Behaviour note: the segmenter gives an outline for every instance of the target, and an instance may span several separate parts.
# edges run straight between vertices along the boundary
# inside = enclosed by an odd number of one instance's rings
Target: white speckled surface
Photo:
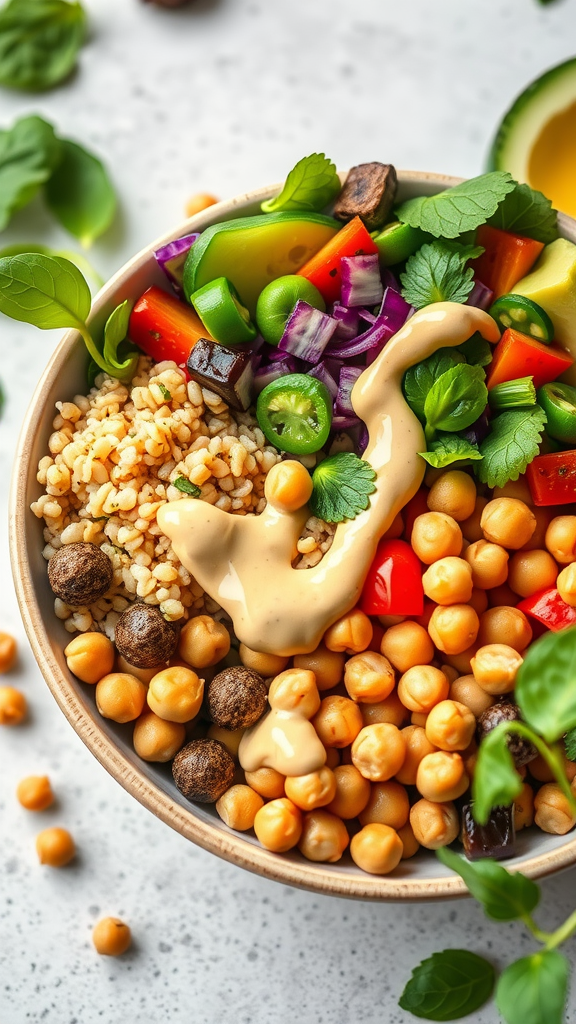
[[[438,948],[457,945],[475,950],[501,964],[534,948],[520,924],[492,925],[473,902],[407,907],[357,904],[295,891],[249,875],[191,846],[144,810],[104,773],[59,713],[27,648],[10,584],[5,522],[11,458],[23,410],[57,336],[1,321],[2,377],[8,400],[0,426],[0,580],[0,628],[15,631],[22,644],[20,664],[7,680],[24,689],[31,705],[30,723],[0,735],[0,899],[0,1019],[2,1023],[107,1024],[222,1024],[393,1024],[413,1019],[395,1006],[412,966]],[[165,11],[130,0],[86,0],[94,29],[75,81],[42,98],[0,93],[1,124],[34,109],[101,153],[114,175],[124,205],[117,228],[96,247],[91,258],[107,276],[137,249],[181,218],[185,198],[199,189],[226,196],[278,178],[305,152],[324,149],[343,167],[363,159],[386,158],[400,166],[467,175],[481,170],[491,132],[509,99],[538,71],[573,55],[576,15],[574,0],[543,8],[533,0],[406,0],[393,6],[389,0],[220,0],[199,0],[186,11]],[[76,864],[60,872],[38,867],[34,850],[34,833],[52,822],[70,827],[80,849]],[[90,942],[91,925],[102,914],[122,915],[134,929],[134,949],[119,961],[96,957]],[[17,805],[13,791],[21,776],[47,771],[59,796],[56,808],[32,816]],[[39,205],[15,219],[5,241],[65,242]],[[575,894],[575,871],[543,883],[543,926],[559,924]],[[492,1004],[473,1017],[476,1024],[493,1024],[499,1017]]]

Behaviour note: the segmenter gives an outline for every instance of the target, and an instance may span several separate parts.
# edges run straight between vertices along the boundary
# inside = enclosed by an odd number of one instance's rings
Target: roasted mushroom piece
[[[475,860],[483,858],[492,858],[498,860],[514,856],[515,852],[515,835],[513,806],[500,806],[493,809],[485,825],[478,824],[474,819],[471,804],[465,804],[462,809],[462,828],[461,837],[466,857],[470,860]]]
[[[382,226],[389,218],[395,199],[397,187],[397,175],[393,165],[375,162],[354,166],[349,172],[334,208],[334,215],[338,220],[347,221],[358,215],[370,231]]]
[[[252,401],[254,376],[252,356],[248,351],[232,349],[208,339],[200,338],[193,347],[187,362],[187,367],[191,377],[204,387],[217,394],[231,407],[244,411],[248,409]]]
[[[502,722],[522,721],[519,706],[508,700],[504,699],[494,703],[491,707],[487,708],[478,719],[477,730],[478,743]],[[537,752],[534,746],[527,740],[519,735],[512,734],[507,736],[507,743],[516,767],[520,767],[537,758]]]

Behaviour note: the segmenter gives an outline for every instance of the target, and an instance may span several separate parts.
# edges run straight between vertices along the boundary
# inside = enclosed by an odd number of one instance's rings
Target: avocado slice
[[[543,307],[550,317],[554,326],[555,340],[576,358],[576,245],[564,238],[560,238],[545,247],[539,259],[530,273],[518,282],[514,287],[514,292],[526,296]],[[562,379],[571,383],[576,383],[576,368],[574,367],[562,375]]]
[[[187,299],[200,287],[219,277],[226,277],[235,287],[242,301],[254,317],[258,296],[265,286],[276,278],[295,273],[332,238],[341,227],[337,221],[324,215],[297,211],[288,211],[242,218],[213,225],[203,232],[190,251],[184,267],[183,283],[184,293]]]

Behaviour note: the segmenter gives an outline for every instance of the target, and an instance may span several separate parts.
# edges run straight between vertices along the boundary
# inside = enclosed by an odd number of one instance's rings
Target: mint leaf
[[[437,238],[441,237],[453,239],[465,231],[474,230],[494,215],[498,207],[507,195],[515,189],[516,183],[507,171],[493,171],[468,180],[435,196],[412,199],[405,202],[396,211],[398,218],[411,226],[428,232]]]
[[[561,1024],[564,1020],[564,1009],[567,995],[569,972],[569,963],[563,955],[554,950],[545,950],[522,958],[508,966],[501,974],[496,989],[496,1003],[499,1010],[507,1024]]]
[[[353,519],[362,511],[369,507],[369,495],[375,491],[375,472],[369,464],[352,453],[339,453],[326,459],[318,465],[313,474],[313,490],[309,503],[311,513],[326,522],[339,523],[346,519]]]
[[[437,379],[432,386],[425,400],[424,409],[427,432],[438,430],[457,432],[470,427],[486,408],[488,391],[484,382],[485,374],[481,367],[463,364],[454,366]]]
[[[0,230],[4,229],[14,213],[27,205],[53,173],[61,156],[60,143],[56,137],[52,125],[36,115],[31,115],[17,120],[10,129],[0,130]]]
[[[457,461],[466,460],[479,461],[482,457],[477,447],[464,438],[452,433],[439,434],[431,443],[428,452],[419,453],[429,465],[435,468],[443,468]]]
[[[564,742],[566,757],[571,761],[576,761],[576,726],[568,732],[564,738]]]
[[[552,206],[551,201],[542,193],[533,189],[528,184],[516,184],[514,190],[508,194],[489,221],[492,226],[548,244],[558,238],[557,212]]]
[[[403,385],[404,394],[407,402],[412,410],[423,423],[425,421],[424,410],[425,400],[435,380],[448,370],[459,363],[464,362],[464,356],[456,349],[443,348],[438,350],[426,359],[407,370],[404,376]]]
[[[474,819],[480,824],[486,824],[492,809],[497,806],[509,806],[522,791],[522,781],[515,768],[508,744],[508,732],[506,723],[501,723],[484,738],[480,745],[472,784],[473,810]]]
[[[201,488],[190,482],[185,476],[178,476],[172,483],[178,490],[197,499],[201,494]]]
[[[115,192],[104,166],[99,159],[81,146],[69,140],[61,140],[62,159],[44,189],[48,206],[66,230],[79,239],[82,245],[86,248],[109,227],[114,217],[117,204]]]
[[[473,863],[447,848],[442,848],[437,851],[437,856],[442,863],[459,874],[466,884],[470,892],[482,905],[487,916],[494,920],[503,921],[515,920],[534,910],[540,900],[540,888],[536,883],[519,872],[511,873],[494,860],[486,859]]]
[[[492,361],[493,355],[493,350],[489,343],[483,338],[479,332],[475,332],[467,341],[457,347],[457,351],[462,354],[467,362],[472,365],[486,366]]]
[[[418,1017],[435,1021],[451,1021],[473,1012],[481,1007],[491,995],[494,985],[494,967],[483,958],[467,950],[449,949],[434,954],[416,967],[399,1000],[399,1006]]]
[[[568,731],[576,728],[576,626],[556,632],[548,632],[530,647],[519,670],[516,683],[515,697],[524,719],[530,725],[550,743],[555,742]]]
[[[300,160],[289,173],[282,190],[279,195],[262,203],[261,208],[264,213],[292,210],[321,210],[337,196],[342,186],[334,164],[322,153],[315,153]]]
[[[437,301],[451,301],[464,303],[473,287],[473,269],[466,266],[468,259],[474,259],[484,251],[481,247],[467,246],[439,241],[423,245],[407,262],[406,271],[399,276],[402,284],[402,294],[406,301],[418,309]]]
[[[0,11],[0,84],[11,88],[38,92],[52,88],[70,74],[75,65],[78,52],[85,40],[87,24],[85,13],[80,3],[63,0],[10,0]]]
[[[531,408],[503,412],[492,420],[490,434],[481,442],[480,449],[483,459],[476,469],[477,479],[491,487],[502,487],[510,480],[515,482],[538,453],[541,436],[546,420],[546,415],[540,406],[536,405]]]

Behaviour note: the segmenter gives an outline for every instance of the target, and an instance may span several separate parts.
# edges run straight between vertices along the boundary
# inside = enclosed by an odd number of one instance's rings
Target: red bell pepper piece
[[[406,505],[402,512],[404,520],[404,531],[403,536],[406,541],[410,543],[414,522],[419,516],[428,512],[427,500],[429,492],[427,488],[421,487]]]
[[[493,358],[488,370],[487,386],[489,390],[498,384],[527,376],[533,376],[533,383],[536,388],[553,381],[574,363],[574,358],[560,346],[542,344],[534,339],[511,328],[507,328],[494,350]]]
[[[477,230],[476,243],[484,248],[484,253],[473,263],[475,276],[494,292],[494,299],[512,291],[517,282],[528,273],[544,247],[543,243],[484,224]]]
[[[378,247],[358,216],[349,222],[306,263],[297,273],[305,277],[318,289],[327,303],[333,302],[340,298],[341,286],[340,259],[345,256],[378,253]]]
[[[130,317],[129,332],[130,339],[157,362],[173,359],[178,365],[185,365],[192,348],[200,338],[212,339],[194,310],[173,296],[156,286],[150,286],[135,303]]]
[[[576,608],[569,605],[562,599],[557,589],[553,587],[548,588],[522,600],[516,607],[522,611],[544,625],[548,629],[555,632],[576,624]]]
[[[559,505],[576,502],[576,450],[571,450],[539,455],[527,466],[526,475],[534,505],[539,506]]]
[[[374,560],[367,575],[361,598],[361,608],[367,615],[422,615],[424,600],[421,565],[412,548],[404,541],[398,539],[388,540],[384,538],[379,542]]]

